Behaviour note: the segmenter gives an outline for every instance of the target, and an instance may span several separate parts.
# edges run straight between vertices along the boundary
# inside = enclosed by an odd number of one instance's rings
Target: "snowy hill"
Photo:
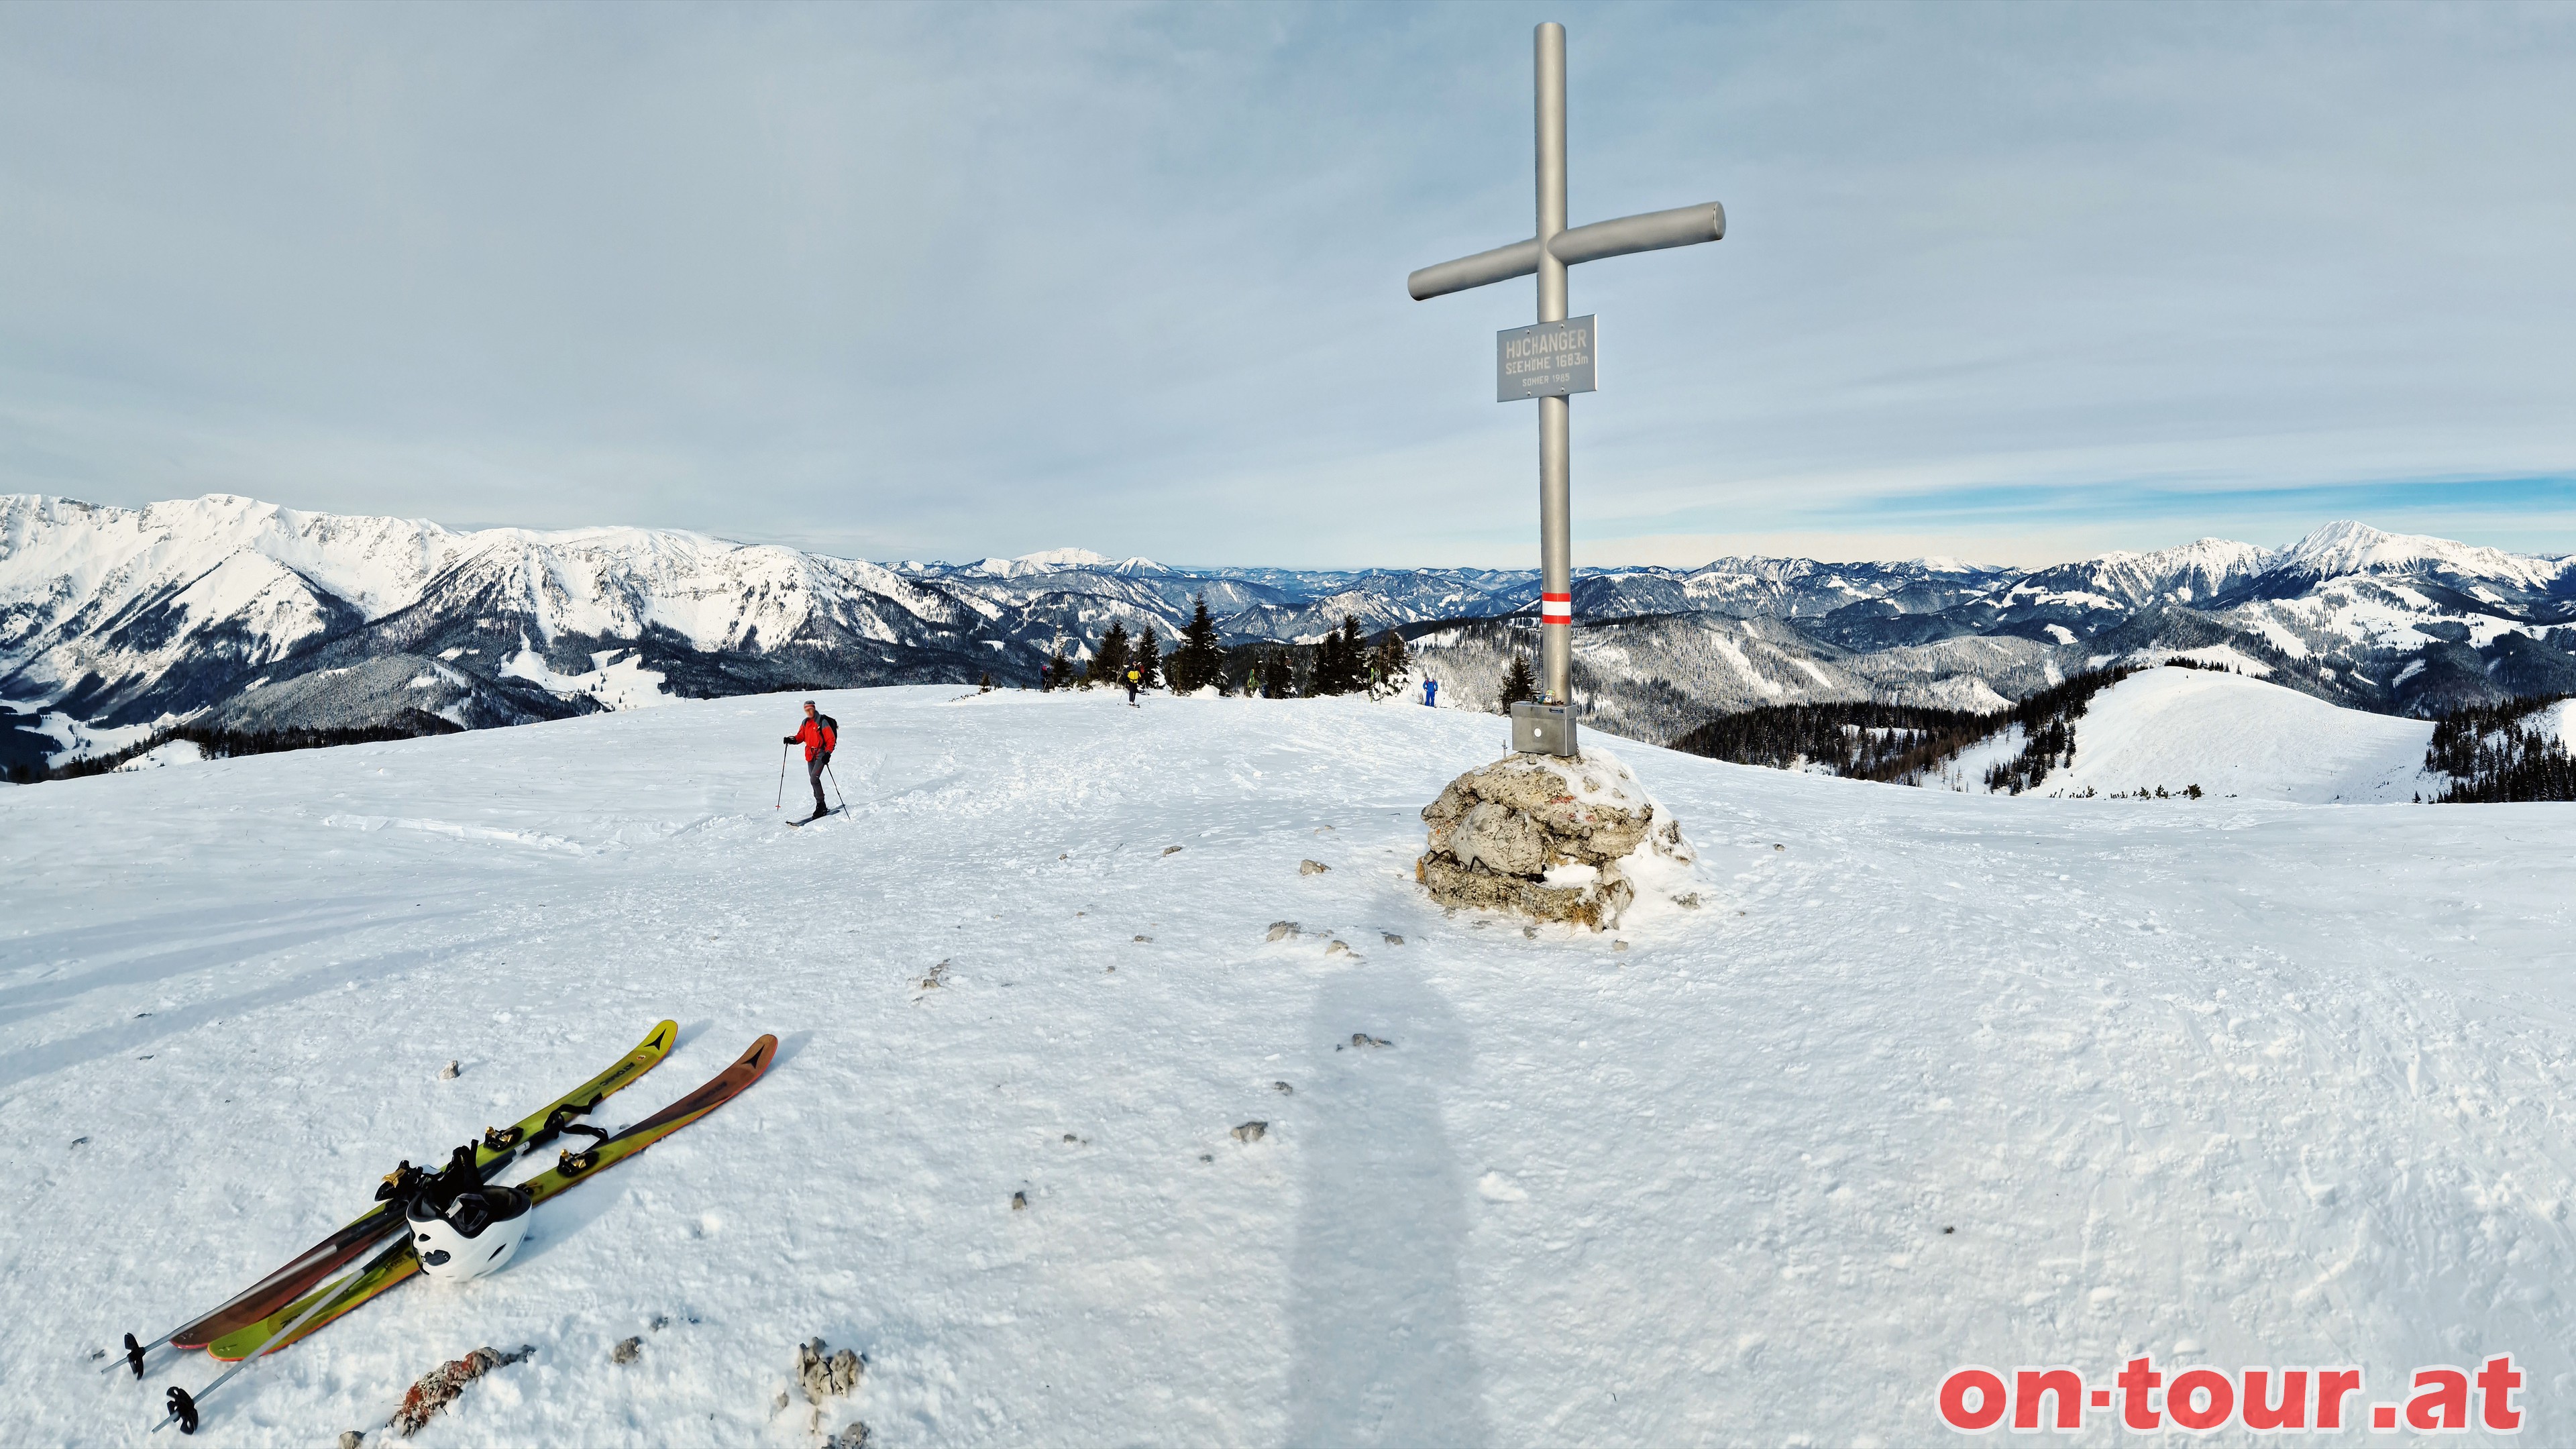
[[[777,1409],[796,1342],[818,1335],[869,1355],[864,1384],[819,1426],[865,1420],[879,1449],[1027,1444],[1920,1444],[1946,1442],[1934,1396],[1957,1365],[2075,1364],[2098,1385],[2138,1353],[2160,1365],[2357,1364],[2386,1401],[2413,1367],[2516,1354],[2532,1445],[2576,1440],[2576,1243],[2565,1227],[2576,1031],[2563,903],[2576,896],[2576,815],[2563,807],[2357,808],[2209,798],[2186,808],[1954,795],[1750,769],[1616,744],[1697,845],[1700,908],[1644,915],[1616,937],[1545,938],[1428,908],[1410,881],[1422,803],[1502,743],[1490,716],[1342,701],[1149,700],[917,688],[832,695],[853,817],[785,831],[771,808],[788,700],[745,698],[0,791],[0,1115],[11,1231],[0,1235],[0,1418],[14,1447],[144,1442],[165,1382],[203,1385],[208,1367],[103,1375],[91,1352],[227,1292],[349,1217],[396,1158],[419,1159],[584,1077],[665,1014],[685,1027],[673,1060],[602,1110],[611,1127],[659,1109],[767,1030],[785,1044],[768,1078],[707,1120],[544,1207],[516,1264],[461,1288],[411,1283],[227,1385],[193,1444],[320,1444],[384,1417],[412,1379],[482,1343],[539,1351],[477,1383],[420,1440],[435,1445],[816,1444],[805,1408]]]
[[[2260,680],[2202,670],[2159,667],[2131,677],[2095,695],[2076,725],[2075,761],[2048,774],[2038,792],[2071,796],[2090,789],[2100,795],[2200,786],[2206,794],[2310,803],[2404,802],[2438,793],[2448,778],[2422,771],[2433,727],[2428,722],[2344,709]]]

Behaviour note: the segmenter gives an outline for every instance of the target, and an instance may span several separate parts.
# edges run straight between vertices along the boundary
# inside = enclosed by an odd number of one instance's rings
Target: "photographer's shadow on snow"
[[[1445,999],[1395,960],[1392,950],[1322,983],[1309,1024],[1306,1079],[1296,1083],[1304,1174],[1289,1288],[1294,1356],[1288,1383],[1288,1445],[1436,1449],[1482,1445],[1488,1437],[1459,1271],[1469,1225],[1465,1183],[1442,1122],[1441,1084],[1461,1079],[1471,1052],[1464,1032]]]

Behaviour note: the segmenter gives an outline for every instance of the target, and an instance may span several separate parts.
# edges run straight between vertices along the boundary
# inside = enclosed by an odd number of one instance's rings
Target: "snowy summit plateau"
[[[1942,1384],[1960,1365],[2075,1365],[2096,1385],[2145,1356],[2163,1373],[2354,1363],[2385,1401],[2414,1367],[2514,1355],[2527,1444],[2576,1438],[2576,1241],[2566,1229],[2576,1037],[2565,914],[2576,893],[2576,818],[2565,806],[2365,807],[2211,793],[2188,803],[1971,796],[1729,764],[1591,735],[1687,827],[1694,852],[1602,932],[1433,906],[1415,880],[1428,800],[1502,746],[1501,720],[1399,700],[1160,697],[914,686],[818,695],[852,730],[835,765],[849,813],[782,831],[772,791],[797,695],[745,697],[0,790],[0,1120],[17,1184],[0,1253],[0,1419],[13,1446],[142,1442],[165,1382],[199,1388],[220,1364],[192,1354],[132,1380],[116,1341],[209,1305],[350,1220],[399,1156],[421,1163],[593,1073],[660,1018],[680,1023],[668,1060],[584,1118],[614,1132],[647,1120],[771,1032],[776,1063],[733,1101],[599,1180],[540,1203],[517,1262],[472,1283],[404,1283],[206,1397],[198,1443],[318,1444],[383,1423],[415,1381],[487,1344],[502,1355],[420,1433],[423,1445],[744,1445],[957,1445],[1940,1444]],[[2164,679],[2335,708],[2237,674],[2152,669],[2094,700]],[[838,1381],[799,1354],[857,1352]]]

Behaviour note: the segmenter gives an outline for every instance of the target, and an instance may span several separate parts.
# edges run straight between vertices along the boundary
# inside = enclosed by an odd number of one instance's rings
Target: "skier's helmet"
[[[413,1245],[427,1277],[461,1282],[497,1270],[509,1260],[528,1232],[533,1201],[521,1188],[494,1184],[459,1193],[443,1213],[427,1194],[413,1200],[407,1214]]]

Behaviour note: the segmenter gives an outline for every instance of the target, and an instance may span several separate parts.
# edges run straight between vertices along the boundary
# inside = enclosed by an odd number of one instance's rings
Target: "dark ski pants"
[[[823,773],[831,759],[829,753],[819,753],[808,760],[808,775],[817,814],[825,813],[828,809],[823,783]]]

